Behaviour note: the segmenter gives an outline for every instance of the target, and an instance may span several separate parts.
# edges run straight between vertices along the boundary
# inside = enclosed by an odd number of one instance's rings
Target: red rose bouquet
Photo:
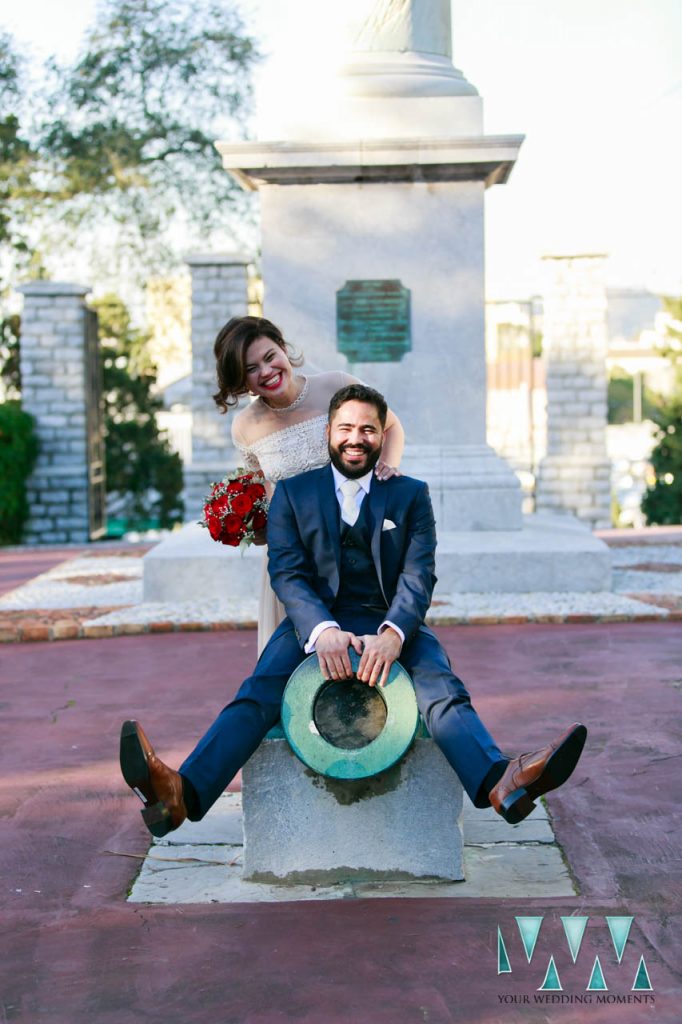
[[[240,468],[219,482],[211,484],[211,494],[204,500],[203,517],[199,524],[209,529],[212,539],[225,545],[245,547],[254,542],[256,531],[262,530],[266,524],[269,504],[266,495],[263,475],[259,472],[246,473]]]

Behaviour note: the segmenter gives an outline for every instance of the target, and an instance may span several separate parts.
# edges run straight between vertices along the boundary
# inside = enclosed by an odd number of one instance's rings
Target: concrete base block
[[[143,593],[145,602],[189,601],[223,597],[238,598],[251,598],[260,591],[264,547],[251,546],[242,554],[238,548],[228,547],[213,541],[206,529],[192,522],[173,533],[143,557]]]
[[[320,884],[352,880],[372,881],[429,878],[463,880],[462,785],[433,740],[420,737],[399,764],[380,775],[355,782],[341,782],[316,775],[296,758],[285,739],[266,739],[243,769],[244,879],[269,883]]]
[[[536,515],[524,517],[522,529],[505,531],[452,531],[439,533],[436,560],[437,577],[436,598],[455,593],[599,592],[611,590],[611,552],[605,543],[594,536],[586,526],[570,515]]]
[[[605,543],[594,536],[587,527],[572,516],[544,514],[524,517],[522,530],[439,531],[436,559],[436,599],[454,593],[604,592],[611,590],[611,552]],[[144,601],[149,602],[204,600],[216,598],[252,598],[260,592],[264,548],[252,546],[244,552],[218,544],[211,539],[207,530],[195,524],[188,524],[155,547],[143,559]]]

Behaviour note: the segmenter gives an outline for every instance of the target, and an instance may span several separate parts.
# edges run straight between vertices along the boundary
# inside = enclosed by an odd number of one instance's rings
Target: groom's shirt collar
[[[357,498],[360,498],[360,503],[369,492],[373,473],[373,469],[361,477],[355,479],[360,486],[363,492],[358,492]],[[332,463],[331,465],[332,472],[334,478],[335,492],[340,503],[343,501],[343,496],[340,491],[340,487],[345,480],[349,479],[341,473],[338,470]]]

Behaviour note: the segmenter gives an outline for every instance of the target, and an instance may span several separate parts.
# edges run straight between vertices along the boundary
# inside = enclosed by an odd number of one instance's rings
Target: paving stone
[[[464,852],[465,882],[447,882],[420,880],[401,882],[346,882],[333,885],[298,885],[253,883],[242,879],[243,856],[241,817],[241,792],[223,794],[202,822],[185,824],[162,840],[155,840],[129,897],[130,901],[167,904],[206,903],[280,902],[364,898],[472,898],[481,896],[518,898],[574,896],[575,890],[559,848],[555,845],[546,807],[540,802],[529,819],[517,826],[510,827],[500,820],[492,808],[478,810],[465,796],[463,812],[465,843]],[[497,837],[506,835],[506,841]]]
[[[163,839],[155,841],[157,845],[243,845],[241,793],[225,793],[217,801],[206,816],[199,822],[186,821],[183,825]]]

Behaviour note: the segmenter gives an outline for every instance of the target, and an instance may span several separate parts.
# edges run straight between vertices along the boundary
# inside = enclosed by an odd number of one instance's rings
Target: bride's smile
[[[302,378],[295,377],[291,363],[285,350],[268,337],[261,335],[249,345],[246,356],[246,384],[251,393],[258,396],[275,408],[288,406],[296,400],[304,383]]]

